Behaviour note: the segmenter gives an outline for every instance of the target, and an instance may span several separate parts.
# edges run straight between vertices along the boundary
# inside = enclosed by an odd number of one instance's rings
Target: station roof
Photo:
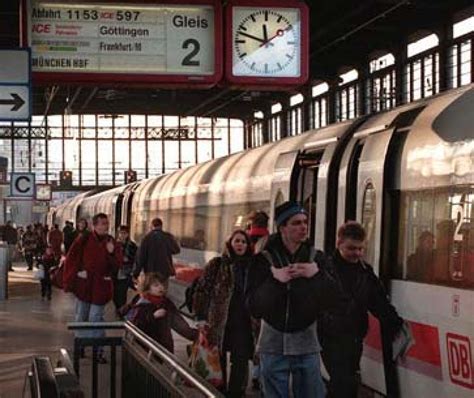
[[[335,79],[343,67],[353,68],[367,63],[367,59],[379,51],[396,49],[404,42],[415,35],[438,28],[444,24],[455,22],[461,12],[473,4],[471,0],[306,0],[310,10],[310,85],[318,81]],[[219,87],[203,90],[184,89],[138,88],[112,86],[101,87],[57,85],[53,84],[42,87],[34,86],[33,114],[38,115],[63,114],[68,102],[72,113],[130,114],[162,114],[190,116],[251,118],[254,111],[266,109],[273,103],[288,97],[289,92],[240,91]],[[13,48],[19,45],[19,0],[3,1],[0,10],[0,48]],[[299,88],[292,91],[298,92]]]

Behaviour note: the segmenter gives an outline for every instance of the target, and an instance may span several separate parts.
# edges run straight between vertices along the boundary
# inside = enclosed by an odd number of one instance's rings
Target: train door
[[[363,224],[367,234],[366,261],[372,265],[377,274],[379,269],[382,241],[382,221],[385,161],[389,145],[394,129],[390,128],[376,134],[371,135],[366,138],[360,153],[360,158],[358,163],[357,178],[357,192],[355,193],[356,203],[356,219]],[[351,180],[349,187],[354,183]],[[357,155],[357,148],[354,154]]]
[[[348,144],[342,156],[341,162],[339,170],[337,204],[336,225],[339,226],[348,220],[355,220],[356,208],[357,177],[359,164],[360,154],[363,147],[363,140],[353,138]],[[337,227],[333,234],[336,235]],[[337,239],[335,235],[333,239]]]
[[[273,219],[275,207],[288,200],[292,200],[297,201],[302,204],[307,211],[309,216],[308,221],[309,234],[312,242],[314,242],[316,230],[316,224],[315,224],[317,209],[316,205],[317,193],[317,186],[319,165],[322,157],[323,151],[301,153],[298,151],[292,151],[280,155],[277,160],[272,185],[271,219]]]
[[[300,155],[297,160],[296,174],[295,178],[297,179],[296,200],[301,203],[308,213],[308,228],[310,241],[314,243],[316,231],[317,189],[318,175],[320,163],[322,156],[322,152],[309,152]]]
[[[124,197],[125,196],[121,193],[113,198],[112,203],[112,207],[114,214],[113,213],[114,227],[114,236],[121,224],[122,214],[122,205]]]
[[[297,169],[297,159],[299,155],[299,151],[291,151],[279,155],[276,161],[272,180],[271,191],[270,214],[270,227],[276,232],[276,228],[273,223],[274,217],[274,209],[283,202],[290,200],[297,200],[297,194],[296,196],[298,170]]]
[[[127,189],[123,194],[123,199],[121,205],[121,224],[130,226],[131,220],[131,218],[132,202],[135,191],[139,184],[137,183],[133,185],[128,187]]]

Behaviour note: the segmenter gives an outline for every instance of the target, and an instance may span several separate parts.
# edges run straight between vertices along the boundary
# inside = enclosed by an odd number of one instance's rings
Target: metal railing
[[[50,358],[46,356],[38,356],[33,358],[31,368],[26,374],[22,397],[25,398],[59,398],[63,397],[78,398],[84,398],[84,394],[80,388],[78,380],[75,373],[68,353],[65,349],[61,349],[59,355],[60,356],[57,367],[53,368]]]
[[[109,379],[110,393],[111,398],[117,397],[117,347],[122,346],[122,336],[117,337],[75,337],[74,341],[73,356],[73,368],[78,378],[80,378],[80,367],[81,353],[88,347],[92,347],[91,394],[92,398],[97,398],[99,393],[99,351],[106,347],[110,347],[110,375]],[[67,325],[69,330],[111,330],[124,328],[123,322],[98,322],[94,323],[88,322],[72,322]]]
[[[115,398],[117,393],[116,388],[117,361],[118,355],[116,351],[116,346],[122,346],[121,355],[121,398],[138,398],[173,397],[192,398],[196,397],[217,398],[224,397],[221,393],[192,370],[188,366],[130,322],[103,322],[99,323],[75,322],[68,324],[68,329],[75,330],[96,329],[125,329],[123,337],[81,338],[74,338],[74,369],[79,378],[80,364],[80,353],[83,348],[92,346],[93,350],[92,365],[92,398],[98,397],[99,388],[98,383],[98,353],[99,347],[111,347],[110,369],[110,397]]]
[[[171,397],[197,397],[218,398],[223,396],[219,391],[197,374],[173,354],[161,346],[130,322],[126,322],[123,349],[124,356],[122,360],[122,397],[154,397],[158,396]]]

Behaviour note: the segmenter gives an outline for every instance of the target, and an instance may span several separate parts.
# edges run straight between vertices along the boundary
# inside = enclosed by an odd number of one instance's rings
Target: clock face
[[[51,186],[49,185],[37,185],[36,188],[36,196],[37,200],[51,200]]]
[[[301,45],[300,10],[291,8],[234,7],[232,17],[232,37],[233,43],[232,72],[234,76],[288,77],[299,77],[301,73]]]

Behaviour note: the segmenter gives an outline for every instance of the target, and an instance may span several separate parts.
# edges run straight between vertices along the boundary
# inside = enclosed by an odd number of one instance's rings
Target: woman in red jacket
[[[81,234],[73,243],[66,257],[63,283],[65,292],[72,292],[76,297],[75,322],[104,322],[104,306],[112,299],[113,294],[112,275],[118,271],[122,264],[122,256],[120,245],[116,245],[112,236],[108,235],[109,225],[107,215],[100,213],[94,216],[92,220],[93,226],[92,232]],[[105,330],[82,330],[76,332],[76,337],[105,337]],[[99,363],[106,363],[101,350],[99,350]]]

